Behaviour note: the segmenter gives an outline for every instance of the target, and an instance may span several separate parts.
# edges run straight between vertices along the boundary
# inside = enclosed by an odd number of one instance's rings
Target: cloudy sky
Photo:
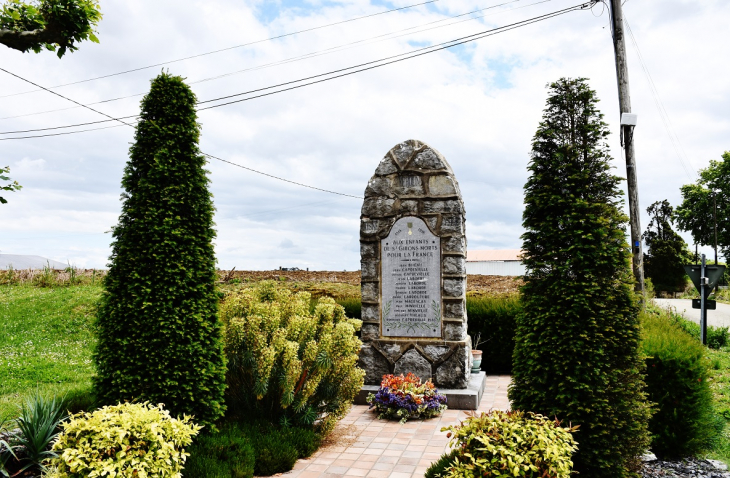
[[[561,77],[588,77],[612,130],[618,131],[619,112],[609,18],[602,3],[590,10],[578,11],[442,51],[325,82],[200,112],[202,151],[272,175],[324,189],[360,197],[379,160],[395,143],[416,138],[439,150],[452,165],[465,197],[469,249],[520,248],[523,193],[531,140],[540,119],[547,92],[545,85]],[[104,18],[99,27],[100,44],[85,43],[59,61],[52,52],[25,54],[0,46],[0,67],[114,117],[135,115],[151,80],[163,67],[186,78],[201,101],[279,84],[380,59],[532,18],[579,4],[577,0],[438,0],[415,6],[425,0],[309,0],[101,1]],[[632,43],[628,44],[632,105],[639,118],[635,136],[641,209],[662,198],[679,205],[679,186],[696,180],[696,171],[730,148],[730,83],[727,79],[730,43],[724,40],[730,5],[726,0],[628,0],[623,8],[643,58],[643,66]],[[105,267],[109,253],[110,233],[120,211],[120,183],[133,130],[125,125],[74,134],[0,141],[0,166],[10,165],[12,177],[25,187],[6,196],[10,204],[0,205],[0,253],[35,254],[84,267]],[[301,187],[213,160],[209,165],[218,234],[216,249],[220,268],[260,270],[294,266],[316,270],[355,270],[359,268],[358,222],[362,200]],[[102,116],[0,71],[0,132],[28,130],[104,120]],[[616,175],[626,175],[617,134],[611,138]],[[5,138],[114,126],[104,123],[65,130],[0,135]],[[667,117],[662,116],[643,68],[648,70]],[[222,51],[181,61],[177,60],[218,50]]]

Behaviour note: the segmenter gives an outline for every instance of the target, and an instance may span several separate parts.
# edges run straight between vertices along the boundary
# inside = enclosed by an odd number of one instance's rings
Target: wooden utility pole
[[[631,244],[633,263],[633,270],[636,281],[636,290],[643,295],[644,289],[643,256],[641,237],[640,216],[635,156],[633,138],[634,126],[625,125],[621,124],[621,131],[622,146],[625,150],[628,190],[630,225]],[[621,0],[610,0],[611,8],[611,16],[620,109],[621,114],[631,112],[628,69],[627,64]]]

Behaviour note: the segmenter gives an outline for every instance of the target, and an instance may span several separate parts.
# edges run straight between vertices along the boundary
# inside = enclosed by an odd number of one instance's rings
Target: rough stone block
[[[444,318],[456,318],[461,319],[465,317],[465,309],[464,300],[461,300],[457,302],[444,302]]]
[[[394,207],[396,200],[387,198],[366,198],[363,203],[362,210],[362,215],[367,216],[373,216],[377,217],[390,215],[394,214]]]
[[[403,214],[418,215],[418,200],[402,200],[400,206],[400,213]]]
[[[399,172],[396,164],[390,156],[386,155],[381,161],[376,169],[375,174],[379,176],[385,176]]]
[[[361,310],[361,319],[365,322],[379,322],[380,318],[379,313],[378,306],[376,305],[363,304]]]
[[[426,345],[422,347],[425,354],[435,363],[441,361],[443,357],[447,355],[451,351],[451,347],[443,345]]]
[[[450,177],[445,175],[438,175],[436,176],[431,176],[428,181],[429,193],[432,196],[450,196],[457,195],[457,187],[454,180]]]
[[[454,234],[463,235],[464,231],[464,222],[461,215],[442,215],[442,221],[441,228],[442,234]]]
[[[379,339],[379,325],[375,324],[367,323],[363,323],[361,330],[361,340],[364,342],[368,342]]]
[[[410,349],[402,355],[400,359],[395,363],[394,372],[395,375],[413,373],[424,381],[432,377],[431,365],[429,361],[425,358],[415,349]]]
[[[467,335],[466,324],[462,323],[456,323],[448,322],[444,324],[444,336],[445,340],[450,341],[461,341],[466,339]]]
[[[369,280],[378,280],[378,268],[379,262],[376,260],[362,260],[361,263],[361,275],[362,279]]]
[[[380,344],[379,348],[386,357],[390,362],[394,363],[400,358],[401,352],[401,346],[396,344]]]
[[[395,146],[392,150],[393,155],[396,160],[401,166],[401,167],[405,167],[407,163],[413,154],[414,150],[414,145],[415,141],[409,140]]]
[[[377,243],[361,243],[360,250],[361,248],[361,256],[362,260],[373,259],[377,260],[379,256],[379,248]]]
[[[463,346],[457,349],[449,359],[439,366],[436,372],[434,381],[439,387],[446,388],[452,388],[461,389],[467,387],[469,380],[469,360],[467,347]]]
[[[425,192],[421,176],[417,175],[401,175],[397,181],[396,194],[399,195],[410,195],[423,196]]]
[[[460,236],[453,236],[448,238],[442,239],[442,247],[444,252],[449,253],[455,253],[466,254],[466,242],[464,237]]]
[[[418,152],[413,161],[413,165],[418,168],[424,170],[443,170],[447,169],[446,164],[442,156],[430,148],[426,148],[419,152]]]
[[[427,200],[423,202],[423,211],[425,214],[434,213],[461,213],[463,207],[460,200]]]
[[[456,298],[464,296],[466,287],[466,280],[463,278],[456,279],[444,279],[443,282],[444,297],[454,297]]]
[[[358,366],[366,371],[365,380],[365,384],[372,385],[379,385],[382,380],[382,376],[388,374],[392,373],[390,364],[384,356],[374,347],[368,344],[363,344],[360,351]]]
[[[444,257],[443,264],[443,268],[444,274],[462,275],[466,273],[466,261],[464,257],[449,257]]]
[[[393,176],[373,176],[368,183],[365,192],[365,197],[382,196],[388,196],[392,195],[393,191]]]
[[[377,283],[362,283],[361,290],[362,301],[369,302],[375,302],[379,300],[379,290]]]
[[[364,218],[361,222],[361,233],[366,236],[374,235],[378,233],[380,229],[380,221],[376,219],[370,219]]]
[[[427,223],[429,227],[435,234],[439,235],[440,233],[439,229],[438,228],[438,216],[421,216],[422,219]]]

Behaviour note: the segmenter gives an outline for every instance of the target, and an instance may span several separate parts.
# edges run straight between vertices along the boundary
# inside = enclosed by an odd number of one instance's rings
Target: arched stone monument
[[[465,209],[457,181],[450,166],[440,153],[426,144],[414,139],[397,145],[385,155],[367,186],[361,214],[360,237],[361,248],[363,343],[360,355],[360,365],[366,372],[365,385],[378,385],[383,374],[413,372],[424,380],[431,378],[437,387],[447,389],[467,389],[470,380],[471,342],[467,334]]]

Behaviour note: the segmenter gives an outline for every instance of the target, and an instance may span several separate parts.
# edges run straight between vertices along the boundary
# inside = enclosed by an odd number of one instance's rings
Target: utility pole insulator
[[[627,64],[621,0],[610,0],[613,41],[614,47],[621,118],[621,141],[625,151],[627,178],[631,244],[633,271],[636,282],[636,291],[644,294],[643,254],[641,238],[640,215],[636,168],[634,148],[633,133],[636,122],[636,116],[631,114],[631,110],[628,69]]]

